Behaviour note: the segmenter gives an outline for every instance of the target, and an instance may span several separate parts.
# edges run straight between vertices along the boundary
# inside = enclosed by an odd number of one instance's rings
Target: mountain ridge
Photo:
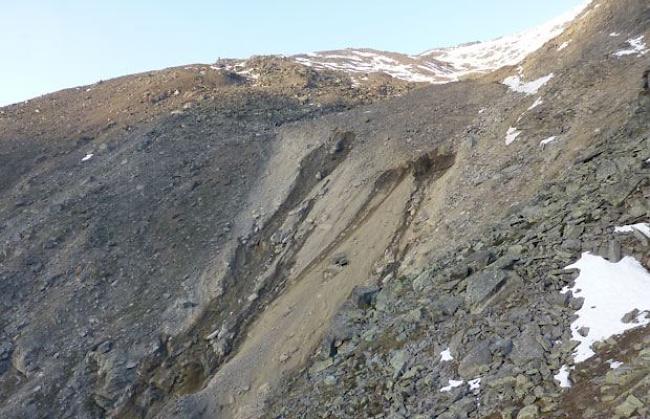
[[[255,57],[237,69],[237,60],[143,73],[57,93],[0,109],[0,417],[166,418],[335,417],[630,417],[647,415],[649,365],[647,307],[625,307],[625,319],[610,319],[626,333],[601,339],[580,310],[590,307],[580,267],[593,260],[610,270],[633,265],[643,278],[649,266],[647,228],[650,212],[647,39],[650,35],[650,7],[645,0],[593,1],[579,19],[520,63],[456,82],[429,85],[371,73],[366,81],[337,70],[310,68],[285,57]],[[593,338],[595,355],[583,362],[573,350]]]

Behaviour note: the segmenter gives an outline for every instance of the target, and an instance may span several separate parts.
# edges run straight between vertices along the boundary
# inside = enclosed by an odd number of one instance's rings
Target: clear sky
[[[131,73],[192,63],[210,63],[221,57],[245,57],[255,54],[286,54],[351,47],[365,47],[409,53],[418,53],[431,48],[494,38],[540,24],[580,4],[584,0],[346,0],[212,0],[2,0],[0,4],[0,106],[64,88],[76,86]]]

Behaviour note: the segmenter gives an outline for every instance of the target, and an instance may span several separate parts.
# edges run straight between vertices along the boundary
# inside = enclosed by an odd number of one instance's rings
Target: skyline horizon
[[[201,38],[202,32],[228,32],[228,28],[212,25],[208,28],[197,28],[195,24],[191,33],[181,31],[160,33],[158,28],[143,31],[128,24],[138,20],[138,11],[149,17],[150,10],[136,10],[138,6],[126,5],[120,11],[130,8],[129,20],[120,23],[140,36],[130,37],[128,32],[112,26],[116,20],[110,14],[100,13],[103,24],[110,26],[114,37],[105,37],[107,32],[95,31],[94,35],[83,38],[78,37],[80,30],[63,24],[71,15],[63,13],[66,5],[80,13],[79,0],[65,0],[62,7],[46,10],[40,9],[35,23],[44,23],[44,30],[54,35],[46,39],[32,33],[21,37],[20,19],[11,19],[12,14],[20,15],[28,5],[40,0],[26,0],[24,5],[12,5],[0,21],[9,27],[9,40],[0,49],[0,55],[11,61],[24,62],[24,66],[6,67],[7,77],[0,78],[0,107],[17,104],[62,90],[91,85],[98,82],[125,76],[193,64],[210,64],[220,59],[245,59],[255,56],[275,55],[288,57],[303,54],[351,49],[365,49],[398,53],[416,57],[432,48],[439,49],[489,41],[524,32],[541,25],[587,1],[584,0],[551,0],[543,10],[544,14],[531,10],[520,10],[513,0],[502,0],[488,8],[490,12],[503,18],[502,22],[482,18],[486,5],[472,5],[477,14],[464,14],[459,6],[470,0],[459,0],[456,5],[421,5],[424,10],[446,11],[436,27],[424,25],[409,25],[397,16],[390,23],[406,24],[409,29],[409,37],[418,40],[417,45],[402,38],[405,34],[393,36],[381,25],[371,19],[373,14],[386,17],[377,10],[367,11],[368,19],[351,28],[345,25],[345,19],[337,14],[323,16],[321,26],[326,26],[332,20],[351,31],[337,36],[317,36],[321,28],[317,25],[310,29],[309,37],[297,38],[292,36],[304,21],[296,18],[300,13],[315,14],[311,9],[295,12],[284,29],[286,33],[276,30],[268,38],[256,38],[253,33],[244,38],[239,32],[237,40],[248,40],[236,46],[231,42],[213,47],[209,41],[199,45],[177,37]],[[51,63],[49,71],[38,65],[40,56]],[[90,8],[85,11],[87,17],[92,17],[92,12],[107,12]],[[166,49],[170,35],[176,48]],[[170,12],[162,3],[156,13]],[[98,43],[103,43],[105,54],[95,48]],[[519,20],[508,19],[507,13],[518,15]],[[229,10],[222,5],[215,8],[221,13]],[[262,25],[274,20],[266,15]],[[284,11],[276,9],[276,14],[286,17]],[[425,30],[434,32],[432,36],[422,35]],[[288,38],[292,41],[278,41],[274,38]],[[229,25],[237,26],[237,20],[230,20]],[[168,50],[177,51],[170,58]],[[410,3],[422,3],[424,0],[414,0]],[[201,4],[204,0],[195,0],[194,4]],[[26,44],[27,48],[20,48],[20,42]],[[12,37],[22,39],[11,43]],[[210,18],[209,10],[203,18]],[[429,44],[426,39],[437,39]],[[117,0],[118,5],[126,0]],[[419,19],[428,14],[423,12]],[[463,23],[459,28],[457,20]],[[477,25],[470,24],[477,19]],[[441,33],[435,37],[435,30]],[[292,4],[293,0],[282,3]]]

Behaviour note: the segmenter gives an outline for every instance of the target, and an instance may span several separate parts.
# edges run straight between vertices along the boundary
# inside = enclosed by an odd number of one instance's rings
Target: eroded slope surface
[[[572,325],[583,301],[569,289],[579,272],[565,269],[587,252],[615,265],[626,255],[646,265],[648,238],[638,228],[616,234],[616,228],[647,223],[648,95],[646,46],[650,9],[642,0],[595,1],[560,34],[519,64],[470,81],[425,87],[377,74],[363,80],[344,72],[301,65],[290,59],[259,57],[242,64],[225,60],[210,66],[197,65],[116,79],[2,109],[0,115],[0,280],[0,417],[369,417],[484,417],[504,411],[521,417],[554,416],[645,414],[636,402],[647,403],[647,332],[639,327],[596,347],[597,358],[575,363]],[[643,324],[644,311],[627,314],[625,324]]]

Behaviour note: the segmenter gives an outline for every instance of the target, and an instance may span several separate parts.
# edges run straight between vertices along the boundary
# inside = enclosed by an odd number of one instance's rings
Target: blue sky
[[[8,0],[0,3],[0,106],[19,101],[49,92],[126,74],[197,62],[210,63],[221,57],[245,57],[255,54],[287,54],[350,47],[366,47],[417,54],[430,48],[493,38],[540,24],[580,4],[584,0],[549,0],[529,2],[518,0],[373,0],[330,0],[326,1],[290,0],[102,0]]]

